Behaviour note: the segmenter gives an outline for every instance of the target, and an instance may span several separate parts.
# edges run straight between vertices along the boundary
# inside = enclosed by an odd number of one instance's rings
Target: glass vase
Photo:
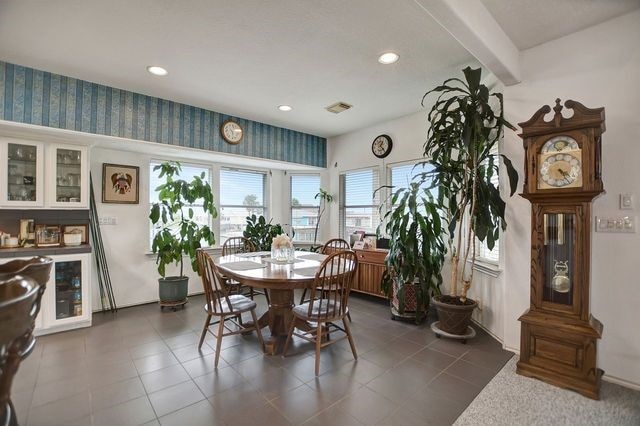
[[[294,258],[294,248],[287,248],[289,247],[282,248],[278,248],[272,247],[271,252],[271,257],[277,262],[285,263],[289,263],[293,262]]]

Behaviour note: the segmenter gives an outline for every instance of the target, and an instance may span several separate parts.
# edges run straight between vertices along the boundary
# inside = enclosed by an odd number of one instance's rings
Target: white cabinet
[[[48,147],[48,158],[46,170],[47,178],[47,182],[46,197],[48,206],[54,208],[66,208],[85,209],[89,207],[88,198],[88,151],[86,147],[74,145],[52,145]]]
[[[36,207],[44,207],[44,148],[43,143],[12,139],[1,139],[0,144],[0,159],[2,167],[0,173],[0,202],[3,206],[21,208]]]
[[[2,138],[0,142],[1,165],[0,174],[0,206],[12,208],[58,208],[87,209],[89,205],[89,168],[88,147],[79,145],[34,142],[25,140]]]

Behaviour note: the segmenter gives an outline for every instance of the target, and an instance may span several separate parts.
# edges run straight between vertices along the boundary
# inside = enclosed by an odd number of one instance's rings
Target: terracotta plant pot
[[[439,327],[442,331],[450,334],[462,336],[466,334],[471,321],[473,310],[477,307],[477,303],[473,300],[467,298],[464,304],[460,301],[459,297],[455,297],[446,295],[441,295],[432,297],[432,301],[436,309],[439,320]]]

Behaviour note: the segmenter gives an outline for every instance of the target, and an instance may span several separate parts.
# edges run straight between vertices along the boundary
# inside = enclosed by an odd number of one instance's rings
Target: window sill
[[[219,252],[223,249],[222,248],[221,246],[216,246],[212,247],[204,247],[204,250],[211,252]],[[147,256],[156,256],[156,253],[154,253],[151,251],[146,251],[144,254]],[[183,257],[187,257],[189,256],[183,255]]]
[[[498,278],[502,272],[498,264],[490,262],[480,260],[476,259],[474,267],[475,270],[490,276],[494,278]],[[469,260],[468,263],[472,263]]]

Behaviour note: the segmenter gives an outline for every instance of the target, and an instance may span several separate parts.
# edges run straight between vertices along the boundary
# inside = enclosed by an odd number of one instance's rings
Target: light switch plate
[[[623,216],[621,217],[596,217],[596,232],[621,233],[636,233],[636,216]]]
[[[633,195],[629,193],[622,193],[624,194],[620,194],[620,209],[623,210],[632,210],[633,208]]]

